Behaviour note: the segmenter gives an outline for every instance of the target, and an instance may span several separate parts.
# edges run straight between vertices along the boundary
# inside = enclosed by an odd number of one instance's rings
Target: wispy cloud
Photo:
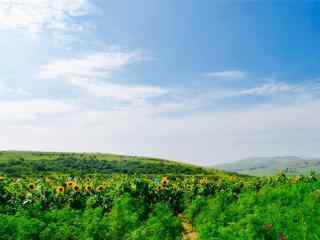
[[[129,64],[141,61],[147,60],[148,58],[143,52],[139,51],[133,51],[129,52],[123,51],[106,51],[102,52],[96,52],[92,54],[78,57],[76,58],[70,58],[60,59],[51,62],[46,65],[41,66],[40,73],[40,78],[47,79],[62,78],[67,80],[78,79],[90,79],[94,80],[101,77],[106,78],[111,77],[113,73],[120,70]]]
[[[238,95],[243,96],[269,96],[277,94],[288,93],[295,93],[300,92],[305,88],[302,86],[292,84],[288,84],[283,82],[273,82],[271,83],[266,83],[262,85],[255,87],[247,89],[242,90],[238,92]]]
[[[5,30],[15,30],[20,29],[27,30],[35,34],[41,32],[46,29],[64,31],[77,31],[82,30],[82,26],[73,20],[75,17],[87,15],[92,7],[88,0],[0,0],[0,29]]]
[[[164,94],[168,92],[168,90],[162,88],[157,86],[139,85],[132,85],[111,83],[105,82],[107,83],[101,83],[93,82],[89,80],[81,79],[72,79],[70,82],[75,86],[83,89],[93,96],[98,97],[108,97],[113,98],[117,100],[132,102],[137,102],[142,101],[145,99],[156,97]]]
[[[116,83],[113,78],[116,73],[122,70],[129,65],[138,62],[150,60],[150,56],[142,51],[104,51],[76,58],[68,59],[59,59],[41,67],[39,75],[40,79],[62,79],[75,87],[77,87],[85,91],[89,94],[96,97],[109,97],[126,101],[139,101],[144,99],[161,95],[166,93],[168,91],[157,86],[127,84],[121,83],[123,84]]]
[[[205,76],[210,78],[221,79],[244,79],[242,78],[246,77],[246,73],[242,71],[238,70],[225,70],[227,71],[212,72],[206,73]]]

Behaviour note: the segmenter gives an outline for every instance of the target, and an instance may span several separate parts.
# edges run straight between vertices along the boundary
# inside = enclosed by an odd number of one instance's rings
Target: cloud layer
[[[0,139],[0,145],[4,148],[81,151],[92,151],[113,152],[164,157],[206,165],[249,156],[255,154],[264,156],[272,154],[288,154],[305,155],[310,152],[314,154],[320,154],[318,150],[313,148],[314,144],[319,144],[320,140],[318,135],[320,116],[316,114],[320,106],[320,100],[311,100],[284,106],[275,104],[254,106],[248,109],[225,111],[206,111],[193,113],[177,118],[169,116],[155,117],[151,115],[158,110],[153,108],[143,109],[101,110],[94,110],[55,101],[42,100],[12,103],[4,103],[0,105],[6,114],[1,116],[0,131],[8,137]],[[7,116],[7,123],[4,122]]]
[[[45,30],[74,31],[82,30],[82,26],[79,24],[73,21],[73,18],[86,15],[90,12],[91,6],[87,0],[1,0],[0,5],[0,29],[5,30],[26,30],[35,33],[39,33]]]

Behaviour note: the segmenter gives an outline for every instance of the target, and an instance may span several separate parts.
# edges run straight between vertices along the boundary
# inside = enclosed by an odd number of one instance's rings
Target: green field
[[[224,239],[231,240],[235,239],[262,240],[309,239],[316,240],[320,238],[320,176],[314,173],[302,176],[288,176],[283,173],[270,177],[252,177],[213,170],[209,170],[191,165],[165,160],[104,154],[17,152],[0,152],[0,239],[63,239],[67,240],[82,239],[174,240],[187,239],[213,240]]]

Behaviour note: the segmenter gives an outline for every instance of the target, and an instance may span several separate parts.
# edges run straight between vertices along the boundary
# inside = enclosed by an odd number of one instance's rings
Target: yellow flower
[[[300,176],[296,176],[294,177],[293,178],[293,182],[295,183],[299,182],[300,179],[301,181],[301,177]]]
[[[6,178],[4,176],[0,176],[0,181],[2,181]]]
[[[234,181],[233,182],[237,181],[237,176],[231,176],[229,177],[230,181]]]
[[[58,188],[57,186],[56,192],[59,193],[64,193],[65,190],[63,186],[59,186]]]
[[[76,184],[73,188],[75,192],[79,193],[80,191],[80,187],[77,185]]]
[[[208,179],[209,178],[205,177],[201,179],[200,182],[201,185],[207,185],[208,183]]]
[[[85,191],[87,192],[91,192],[92,190],[92,186],[88,185],[85,186]]]
[[[96,192],[103,192],[104,191],[104,187],[101,185],[96,188]]]
[[[36,187],[37,186],[33,183],[31,183],[28,185],[28,189],[31,191],[33,191]]]
[[[167,177],[163,177],[161,181],[161,185],[164,187],[167,187],[169,183],[169,181]]]
[[[68,181],[67,184],[68,187],[73,188],[77,185],[76,184],[74,181]]]

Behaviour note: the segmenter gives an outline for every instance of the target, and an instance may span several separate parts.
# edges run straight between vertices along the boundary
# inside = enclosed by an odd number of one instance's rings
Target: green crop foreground
[[[97,239],[121,239],[136,240],[140,239],[163,240],[177,240],[185,237],[185,225],[194,232],[188,235],[201,240],[235,239],[252,240],[281,240],[320,239],[320,177],[314,173],[307,176],[287,176],[283,173],[272,177],[249,177],[218,171],[211,171],[186,165],[180,167],[191,174],[175,173],[180,165],[174,162],[162,162],[158,160],[142,160],[138,168],[147,172],[142,174],[115,173],[107,174],[104,168],[97,168],[95,172],[81,170],[84,165],[96,164],[103,166],[111,161],[113,169],[119,170],[119,163],[99,155],[95,161],[86,160],[71,173],[65,170],[69,167],[70,156],[53,155],[36,155],[29,153],[23,153],[25,156],[11,165],[7,154],[0,159],[0,239],[64,239],[68,240]],[[39,160],[47,166],[58,159],[62,159],[62,170],[56,164],[53,169],[39,168]],[[160,173],[150,173],[150,168],[143,168],[143,164],[152,164],[157,167],[151,171]],[[170,170],[167,174],[162,174],[161,165]]]
[[[68,177],[64,175],[54,175],[39,178],[27,177],[21,178],[1,177],[0,188],[1,203],[0,210],[1,214],[0,239],[7,239],[145,239],[181,239],[181,224],[176,216],[184,210],[188,201],[196,196],[206,196],[213,195],[215,191],[227,190],[232,192],[236,185],[229,185],[225,180],[217,182],[217,177],[205,176],[201,177],[183,176],[142,176],[114,175],[107,177],[103,175],[94,175],[83,177]]]

